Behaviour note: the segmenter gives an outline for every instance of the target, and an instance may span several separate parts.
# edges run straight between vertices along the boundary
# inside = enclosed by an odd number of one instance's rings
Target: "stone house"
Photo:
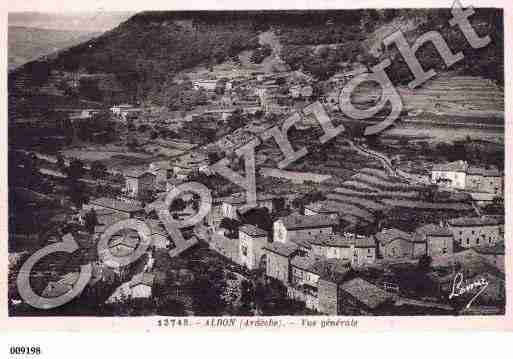
[[[348,261],[355,267],[362,265],[371,264],[375,262],[376,258],[376,244],[374,238],[345,233],[345,235],[331,234],[326,234],[312,236],[307,241],[311,248],[312,255],[321,256],[328,259],[333,258]]]
[[[152,162],[148,167],[148,172],[154,174],[155,176],[155,182],[158,183],[165,183],[167,180],[172,174],[172,167],[169,162],[170,161],[155,161],[157,162]]]
[[[431,174],[431,179],[433,183],[444,184],[451,188],[458,189],[465,189],[466,185],[466,174],[468,167],[467,161],[463,161],[458,161],[452,162],[445,164],[438,164],[433,166]]]
[[[286,243],[296,239],[301,240],[310,238],[316,235],[329,234],[333,233],[334,228],[338,223],[337,219],[328,216],[320,215],[315,215],[307,216],[296,214],[295,213],[286,217],[282,217],[273,223],[274,240],[279,242]]]
[[[415,247],[413,238],[410,234],[394,228],[391,229],[384,229],[380,232],[376,233],[375,236],[378,246],[379,252],[383,259],[396,259],[411,258],[415,254],[420,254],[423,250],[422,242]]]
[[[392,303],[394,299],[393,295],[361,278],[358,277],[341,284],[339,288],[338,315],[377,315],[385,313],[387,304]]]
[[[131,291],[131,298],[147,298],[151,297],[154,285],[155,279],[155,274],[147,272],[143,272],[135,275],[132,279],[129,286]]]
[[[489,217],[462,217],[458,218],[455,218],[448,221],[448,226],[454,236],[455,241],[463,248],[467,248],[486,245],[489,246],[493,246],[501,239],[500,232],[500,223],[497,219]]]
[[[487,168],[475,166],[469,166],[467,170],[466,179],[466,190],[474,190],[480,192],[484,192],[493,194],[499,196],[503,196],[503,177],[498,169],[494,167]]]
[[[320,292],[322,283],[322,295],[330,294],[327,282],[337,285],[344,279],[351,269],[349,262],[337,259],[327,259],[316,257],[294,257],[291,262],[291,282],[287,289],[287,295],[291,298],[305,303],[306,308],[321,312],[330,306],[329,301],[333,300],[332,296],[322,297]]]
[[[222,207],[222,211],[223,217],[234,219],[238,219],[238,211],[243,209],[243,208],[247,207],[246,197],[244,193],[238,193],[221,199]],[[270,214],[273,210],[274,206],[274,201],[280,197],[261,195],[257,195],[257,199],[256,203],[258,208],[267,208]]]
[[[251,224],[247,224],[239,227],[239,237],[240,259],[240,264],[246,267],[250,270],[261,268],[261,267],[266,265],[266,260],[264,250],[263,248],[268,241],[268,232],[265,231]]]
[[[445,164],[438,164],[433,166],[431,173],[431,182],[454,189],[458,189],[472,191],[488,193],[498,196],[503,196],[503,177],[499,170],[495,167],[488,167],[474,166],[470,165],[465,161],[458,161],[452,162]]]
[[[453,253],[453,247],[454,237],[452,232],[448,228],[439,226],[434,224],[427,224],[416,229],[414,237],[415,243],[421,243],[426,244],[422,254],[425,254],[432,257]],[[414,257],[418,257],[421,251],[414,253]]]
[[[277,280],[286,285],[290,282],[291,276],[291,260],[298,252],[298,245],[291,243],[271,242],[273,243],[266,243],[263,248],[266,255],[266,276]]]
[[[128,197],[135,198],[146,195],[151,192],[155,189],[156,180],[157,176],[154,174],[146,171],[140,170],[131,170],[124,173],[125,181],[125,186],[124,191]]]

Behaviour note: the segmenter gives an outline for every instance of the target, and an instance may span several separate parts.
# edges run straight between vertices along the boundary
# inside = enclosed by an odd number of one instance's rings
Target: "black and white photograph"
[[[156,317],[155,326],[195,326],[232,325],[240,317],[237,327],[284,327],[283,317],[300,317],[305,327],[311,318],[325,318],[325,326],[355,326],[360,317],[449,317],[504,316],[506,311],[505,224],[505,126],[504,21],[502,8],[471,6],[458,0],[441,8],[382,8],[259,10],[169,10],[68,12],[10,11],[8,17],[7,92],[8,161],[6,166],[8,254],[7,309],[9,317]],[[339,315],[351,319],[336,322]]]

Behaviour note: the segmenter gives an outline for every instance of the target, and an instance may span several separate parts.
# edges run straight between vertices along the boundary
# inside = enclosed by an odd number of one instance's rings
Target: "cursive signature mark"
[[[460,296],[473,290],[479,288],[478,292],[472,297],[465,307],[465,309],[469,309],[471,305],[475,300],[481,294],[485,291],[489,284],[488,280],[485,278],[481,278],[474,281],[470,283],[464,285],[463,282],[464,278],[462,273],[458,273],[454,278],[452,289],[451,293],[449,295],[449,299]]]

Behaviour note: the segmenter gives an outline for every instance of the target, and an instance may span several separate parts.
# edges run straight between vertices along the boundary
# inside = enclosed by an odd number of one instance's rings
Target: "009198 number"
[[[10,349],[10,354],[13,355],[40,355],[41,353],[41,348],[38,346],[11,346]]]

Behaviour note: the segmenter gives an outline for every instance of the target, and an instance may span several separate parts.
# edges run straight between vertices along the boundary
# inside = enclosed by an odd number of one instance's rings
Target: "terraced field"
[[[366,226],[393,209],[403,209],[407,211],[431,212],[448,211],[456,217],[472,210],[472,204],[467,198],[459,198],[449,193],[442,197],[438,191],[432,198],[427,194],[428,187],[416,184],[409,184],[400,178],[388,176],[385,171],[374,168],[364,168],[347,181],[343,182],[341,186],[326,194],[327,200],[321,202],[324,207],[339,213],[341,219],[355,226]]]

